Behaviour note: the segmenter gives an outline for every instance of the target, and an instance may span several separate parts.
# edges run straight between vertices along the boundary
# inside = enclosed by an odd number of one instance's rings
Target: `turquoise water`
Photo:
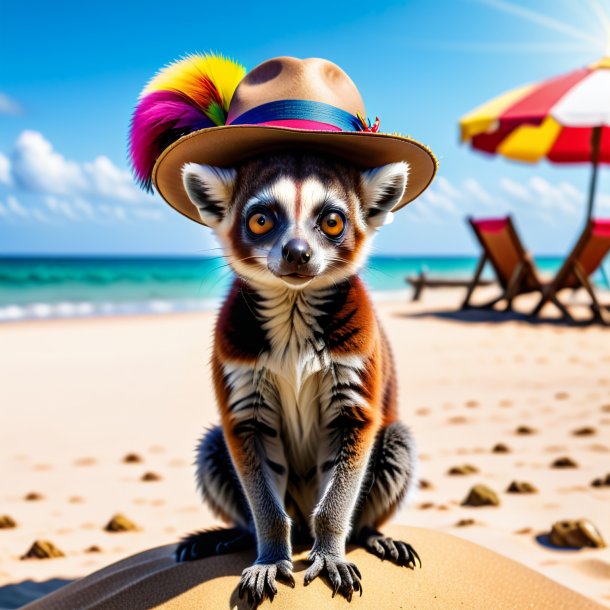
[[[125,313],[195,310],[215,307],[233,278],[223,259],[195,258],[21,258],[0,258],[0,320],[30,318],[63,317]],[[424,268],[432,275],[447,277],[470,277],[476,265],[476,257],[373,257],[362,274],[370,289],[377,292],[405,291],[407,287],[404,280],[406,275],[415,274]],[[554,273],[562,262],[560,258],[547,257],[537,259],[538,266],[543,273]]]

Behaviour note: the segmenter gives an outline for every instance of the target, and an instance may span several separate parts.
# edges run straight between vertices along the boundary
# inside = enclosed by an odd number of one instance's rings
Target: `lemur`
[[[188,163],[182,169],[184,187],[205,224],[213,228],[236,275],[216,322],[211,367],[222,424],[206,432],[198,447],[196,466],[199,489],[214,513],[235,527],[213,532],[199,532],[183,539],[176,550],[180,562],[257,546],[257,561],[242,572],[238,593],[254,605],[277,594],[276,578],[293,586],[291,552],[294,541],[312,541],[304,584],[325,573],[334,589],[350,599],[354,591],[362,593],[360,570],[344,556],[346,542],[358,544],[382,558],[413,569],[420,558],[410,544],[383,536],[378,530],[413,486],[417,456],[410,430],[397,420],[397,381],[391,349],[359,274],[376,231],[391,218],[391,209],[402,199],[408,177],[408,165],[402,161],[363,171],[339,159],[294,152],[253,158],[228,169]]]

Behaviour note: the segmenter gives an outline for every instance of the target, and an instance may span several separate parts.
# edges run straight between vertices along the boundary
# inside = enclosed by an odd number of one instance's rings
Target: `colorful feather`
[[[165,67],[154,77],[142,92],[132,118],[129,140],[129,152],[134,175],[139,185],[147,191],[152,191],[152,171],[156,161],[165,148],[184,135],[200,129],[225,124],[230,103],[237,86],[245,74],[245,68],[233,61],[220,55],[205,54],[189,56]]]

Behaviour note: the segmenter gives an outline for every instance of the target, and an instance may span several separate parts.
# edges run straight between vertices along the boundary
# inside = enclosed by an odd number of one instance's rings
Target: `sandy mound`
[[[317,579],[307,588],[303,588],[303,576],[307,565],[304,551],[294,557],[296,589],[278,584],[278,594],[271,605],[267,600],[261,605],[275,610],[292,609],[370,607],[393,609],[404,608],[460,608],[494,610],[534,607],[538,609],[601,609],[599,605],[515,562],[472,543],[443,533],[416,528],[394,527],[387,530],[389,535],[411,542],[422,557],[423,569],[409,570],[384,562],[360,549],[350,549],[349,558],[362,570],[364,595],[360,598],[355,596],[350,604],[341,597],[331,598],[331,590],[324,581]],[[173,559],[174,546],[170,545],[149,550],[112,565],[27,606],[29,610],[63,610],[67,608],[117,610],[216,608],[247,608],[246,602],[238,599],[236,589],[241,571],[252,562],[252,553],[243,553],[208,559],[186,564],[176,564]]]

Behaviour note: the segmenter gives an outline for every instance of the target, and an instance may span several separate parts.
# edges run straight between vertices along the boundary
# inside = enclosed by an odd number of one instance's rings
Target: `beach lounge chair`
[[[575,290],[583,287],[591,299],[590,305],[593,315],[592,321],[600,321],[610,326],[610,320],[607,313],[609,307],[600,305],[594,286],[589,278],[602,266],[604,259],[610,250],[610,219],[590,219],[576,244],[551,283],[545,287],[542,298],[532,313],[534,316],[538,316],[545,305],[549,302],[553,302],[568,320],[574,321],[573,317],[565,304],[560,301],[557,295],[562,290],[567,288]]]
[[[507,311],[512,309],[512,302],[515,297],[522,294],[538,291],[543,292],[543,285],[538,277],[534,263],[530,255],[525,249],[517,233],[510,216],[505,217],[480,219],[467,218],[469,223],[473,230],[483,250],[473,278],[468,288],[462,308],[491,308],[505,299]],[[477,286],[484,267],[488,261],[493,268],[502,292],[498,297],[482,305],[471,305],[471,299]]]

